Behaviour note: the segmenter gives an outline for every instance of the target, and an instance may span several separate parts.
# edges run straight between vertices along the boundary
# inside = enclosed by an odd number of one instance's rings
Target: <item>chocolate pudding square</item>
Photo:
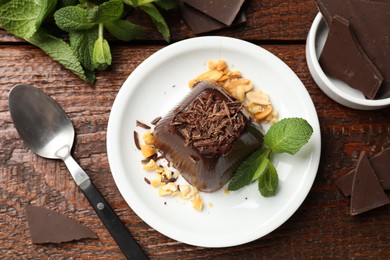
[[[183,177],[200,191],[211,192],[218,190],[230,180],[234,172],[240,164],[244,160],[254,151],[262,146],[263,136],[258,127],[247,118],[242,111],[242,104],[229,96],[224,89],[211,82],[204,81],[197,84],[190,94],[183,99],[177,106],[158,122],[154,130],[155,145],[166,159],[172,163],[175,168],[179,170]]]

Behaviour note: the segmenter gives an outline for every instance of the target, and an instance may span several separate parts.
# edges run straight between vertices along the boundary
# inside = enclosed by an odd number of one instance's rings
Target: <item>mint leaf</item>
[[[80,2],[77,0],[59,0],[58,2],[58,6],[63,7],[68,6],[72,6],[77,4]]]
[[[89,18],[88,14],[88,10],[78,6],[68,6],[62,8],[55,12],[54,16],[57,26],[61,29],[68,32],[78,30],[83,30],[88,29],[94,26],[95,24]]]
[[[261,174],[259,172],[264,160],[268,160],[267,157],[269,153],[269,149],[264,147],[254,152],[244,161],[240,165],[235,172],[233,176],[228,185],[228,190],[234,191],[252,183],[252,181],[257,179],[253,177],[258,173],[257,175]]]
[[[93,17],[90,16],[93,22],[100,23],[112,22],[112,21],[116,20],[121,17],[122,14],[124,9],[122,0],[111,0],[108,2],[106,2],[98,6],[93,14]]]
[[[38,29],[44,20],[51,12],[55,8],[57,1],[55,0],[12,0],[7,2],[0,6],[0,27],[3,28],[10,33],[22,38],[27,38],[32,36]]]
[[[11,1],[12,0],[0,0],[0,6],[5,4]]]
[[[313,129],[309,123],[305,120],[301,118],[286,118],[272,125],[264,137],[264,141],[267,146],[271,149],[273,153],[281,153],[285,152],[293,155],[299,151],[303,145],[307,143],[313,133]]]
[[[129,41],[134,39],[140,36],[144,33],[142,27],[125,20],[124,20],[119,19],[114,21],[110,22],[104,24],[104,26],[108,31],[110,33],[114,36],[120,40],[125,41]]]
[[[93,3],[97,5],[99,5],[105,2],[107,0],[88,0],[88,1]]]
[[[153,2],[161,8],[165,10],[169,10],[175,8],[176,6],[176,0],[160,0],[155,2]]]
[[[262,196],[267,197],[274,196],[276,193],[278,189],[278,177],[277,172],[274,166],[271,161],[268,160],[268,165],[267,169],[264,174],[261,175],[258,179],[258,188]]]
[[[139,7],[140,9],[149,15],[156,27],[163,37],[165,41],[169,42],[170,40],[170,32],[168,26],[165,21],[163,17],[158,10],[153,4],[146,4]]]
[[[86,69],[92,72],[95,68],[93,61],[93,53],[94,45],[99,36],[98,35],[98,30],[97,25],[87,30],[79,31],[74,31],[69,33],[70,45],[72,49],[76,55],[78,59],[84,67]]]
[[[67,43],[62,40],[55,37],[49,34],[42,29],[39,29],[34,35],[26,40],[45,51],[52,59],[57,61],[60,63],[66,68],[70,70],[77,75],[82,79],[90,83],[94,82],[95,78],[94,74],[86,72],[82,67],[79,61],[71,48]]]
[[[262,157],[262,160],[259,166],[254,174],[252,178],[252,182],[256,180],[265,173],[268,169],[268,167],[269,159],[264,154],[260,157]]]
[[[106,69],[110,64],[111,66],[112,59],[109,45],[107,41],[101,37],[99,37],[96,41],[94,45],[93,52],[93,64],[96,69],[102,70]]]

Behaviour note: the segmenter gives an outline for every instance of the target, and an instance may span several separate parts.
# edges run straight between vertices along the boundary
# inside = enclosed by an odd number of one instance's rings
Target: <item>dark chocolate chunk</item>
[[[351,194],[352,189],[352,185],[355,173],[355,169],[340,177],[341,178],[337,179],[335,183],[336,185],[344,195],[345,196],[350,196]]]
[[[200,34],[217,30],[222,29],[228,27],[226,25],[204,14],[192,7],[184,3],[183,0],[178,0],[178,6],[184,19],[188,25],[195,34]],[[246,18],[244,10],[241,10],[234,21],[232,26],[240,25],[246,22]]]
[[[144,123],[137,120],[136,121],[136,126],[139,127],[149,130],[147,129],[151,129],[151,127]]]
[[[138,150],[141,150],[140,143],[139,144],[139,139],[138,132],[134,131],[133,134],[135,145]]]
[[[235,18],[239,12],[245,0],[233,0],[235,1],[229,0],[182,0],[187,4],[198,10],[203,13],[226,25],[227,26],[231,26]]]
[[[182,102],[159,121],[154,129],[155,145],[168,161],[172,162],[174,167],[178,169],[187,181],[201,191],[211,192],[220,188],[230,180],[234,171],[239,165],[244,160],[255,150],[261,147],[263,138],[258,128],[249,121],[241,111],[241,105],[230,97],[222,88],[210,82],[204,82],[199,83]]]
[[[384,190],[390,190],[390,147],[373,156],[369,160],[371,165],[381,185]],[[341,191],[345,196],[350,196],[351,194],[353,179],[355,173],[355,169],[341,177],[336,181],[336,185]]]
[[[367,99],[374,99],[383,81],[383,77],[363,51],[350,26],[349,22],[343,18],[338,16],[334,16],[331,23],[328,36],[319,59],[319,63],[326,74],[341,80],[347,83],[351,87],[361,91]]]
[[[82,239],[87,238],[91,238],[98,239],[97,235],[88,228],[81,224],[73,220],[54,211],[40,207],[28,205],[26,208],[26,213],[31,236],[32,242],[36,244],[47,243],[59,243]]]
[[[384,205],[390,203],[390,202],[378,180],[364,151],[360,155],[358,163],[354,177],[353,182],[351,194],[351,204],[350,215],[356,215],[367,211]]]
[[[380,182],[380,183],[385,190],[390,190],[390,147],[375,155],[370,158],[370,162],[374,171],[378,178]]]
[[[153,125],[155,125],[159,122],[157,121],[160,121],[162,117],[160,116],[158,117],[153,120],[152,120],[151,124]]]
[[[351,0],[316,0],[319,9],[324,17],[326,23],[330,26],[333,17],[336,15],[340,16],[349,21],[351,27],[355,33],[358,40],[363,50],[371,61],[383,76],[384,80],[376,96],[377,99],[390,97],[390,51],[389,53],[390,45],[390,1]]]

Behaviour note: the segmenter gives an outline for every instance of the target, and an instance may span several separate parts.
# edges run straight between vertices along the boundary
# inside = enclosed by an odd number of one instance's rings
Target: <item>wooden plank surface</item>
[[[369,156],[390,146],[390,108],[373,111],[358,111],[341,106],[330,99],[319,89],[312,79],[306,65],[304,41],[313,18],[317,11],[313,1],[259,1],[251,0],[248,9],[248,21],[245,27],[218,32],[211,35],[226,35],[254,41],[286,62],[303,82],[314,102],[321,126],[322,146],[322,156],[317,176],[310,193],[296,213],[285,223],[271,234],[245,245],[217,249],[189,246],[166,237],[145,224],[128,206],[118,191],[109,169],[106,146],[106,131],[110,110],[118,91],[126,78],[144,59],[165,46],[159,39],[158,34],[152,33],[143,42],[131,43],[116,43],[113,48],[113,65],[108,71],[98,72],[96,84],[92,86],[85,83],[53,61],[40,50],[0,31],[0,240],[0,256],[7,259],[88,258],[97,259],[124,258],[119,249],[71,178],[64,164],[59,161],[48,160],[38,157],[25,147],[14,127],[8,109],[8,94],[13,85],[21,83],[34,84],[55,99],[66,111],[73,122],[77,135],[73,155],[118,214],[151,259],[183,259],[206,258],[229,259],[284,258],[359,258],[388,259],[390,255],[390,224],[388,220],[390,206],[385,206],[362,215],[353,217],[348,214],[349,202],[337,189],[334,184],[335,180],[355,167],[360,151],[365,150]],[[40,205],[68,216],[88,226],[99,236],[99,240],[85,240],[54,245],[35,245],[31,243],[25,212],[26,204]],[[183,39],[193,36],[184,23],[173,25],[174,40]]]
[[[239,26],[235,28],[231,28],[211,33],[214,35],[221,35],[237,37],[248,40],[305,40],[311,24],[315,16],[318,11],[313,0],[295,0],[291,1],[275,0],[249,0],[246,7],[247,21],[246,26]],[[187,24],[182,20],[180,15],[176,9],[164,14],[171,31],[172,37],[172,41],[175,41],[196,36],[189,28]],[[149,18],[143,13],[138,10],[128,15],[129,20],[142,26],[145,30],[145,35],[138,40],[153,40],[162,41],[161,35],[155,30],[153,25]],[[0,29],[0,42],[19,42],[22,40],[9,34]]]

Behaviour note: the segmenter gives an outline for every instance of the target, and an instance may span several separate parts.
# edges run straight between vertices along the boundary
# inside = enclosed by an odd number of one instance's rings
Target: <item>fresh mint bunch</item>
[[[170,37],[170,31],[163,17],[157,8],[168,10],[174,8],[176,4],[176,0],[58,0],[0,0],[0,27],[15,35],[24,39],[42,49],[52,58],[62,64],[65,68],[69,69],[82,79],[90,83],[94,83],[96,70],[103,70],[112,64],[112,57],[109,44],[105,36],[106,31],[116,38],[123,41],[131,41],[144,33],[142,28],[126,19],[127,9],[132,8],[138,8],[148,14],[165,40],[169,43]],[[45,21],[52,20],[53,15],[56,26],[69,34],[69,42],[48,33],[43,25]]]
[[[299,118],[286,118],[272,125],[264,137],[264,146],[260,149],[252,153],[237,169],[228,185],[228,190],[235,191],[257,180],[259,192],[265,197],[273,196],[277,193],[278,187],[278,177],[277,172],[271,160],[272,154],[283,153],[288,153],[292,155],[296,154],[309,140],[313,132],[313,128],[311,126],[305,119]]]

